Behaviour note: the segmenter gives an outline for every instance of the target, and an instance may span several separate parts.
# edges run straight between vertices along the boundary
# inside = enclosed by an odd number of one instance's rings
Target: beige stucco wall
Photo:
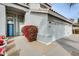
[[[6,13],[5,6],[0,4],[0,35],[6,35]]]

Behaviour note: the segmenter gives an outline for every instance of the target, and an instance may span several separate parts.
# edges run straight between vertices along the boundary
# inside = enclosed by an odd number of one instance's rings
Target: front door
[[[7,33],[8,35],[6,36],[14,36],[14,24],[7,24],[8,29],[7,27]]]
[[[8,20],[7,23],[7,36],[14,36],[14,24],[13,17],[8,17],[7,20]]]

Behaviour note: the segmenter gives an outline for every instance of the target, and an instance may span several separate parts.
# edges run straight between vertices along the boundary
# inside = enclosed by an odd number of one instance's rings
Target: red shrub
[[[4,42],[5,36],[0,36],[0,56],[4,56],[4,53],[5,49],[1,46],[4,46],[5,43]]]
[[[0,56],[4,56],[4,48],[0,48]]]
[[[0,38],[5,39],[5,36],[0,36]]]
[[[23,35],[27,38],[29,42],[35,41],[37,37],[38,30],[36,26],[30,25],[26,26],[25,25],[22,29],[22,31]]]
[[[4,43],[4,40],[2,39],[0,39],[0,45],[1,47]]]

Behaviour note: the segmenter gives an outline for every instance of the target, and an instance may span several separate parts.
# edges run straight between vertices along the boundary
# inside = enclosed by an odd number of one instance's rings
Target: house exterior
[[[23,26],[28,25],[33,25],[37,26],[39,31],[38,34],[37,40],[42,42],[44,43],[48,43],[64,37],[67,36],[71,35],[72,33],[72,22],[68,20],[68,19],[63,16],[52,10],[50,5],[46,3],[8,3],[10,4],[6,3],[1,3],[0,6],[0,29],[1,27],[0,31],[0,35],[11,36],[15,36],[22,35],[21,30]]]
[[[73,24],[72,27],[72,33],[75,34],[79,34],[79,20],[77,19],[71,19]]]
[[[79,24],[78,23],[74,23],[72,28],[73,30],[72,29],[73,33],[74,34],[79,34]]]

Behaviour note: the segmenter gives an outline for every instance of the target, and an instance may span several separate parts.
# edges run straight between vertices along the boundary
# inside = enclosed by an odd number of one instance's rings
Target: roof
[[[31,10],[31,12],[35,12],[44,13],[50,14],[56,17],[61,19],[62,20],[71,24],[73,23],[68,19],[62,15],[56,12],[51,9],[37,9],[39,10],[34,9],[36,10]],[[23,7],[29,9],[29,6],[23,4],[13,3],[15,4]],[[45,4],[51,7],[48,3],[43,3]]]
[[[79,27],[79,24],[78,23],[74,23],[73,26],[78,27]]]
[[[31,10],[31,12],[35,12],[42,13],[46,13],[54,16],[61,19],[63,21],[68,23],[73,24],[71,21],[62,15],[52,10],[45,9],[33,10],[35,9]]]
[[[45,4],[50,7],[51,7],[51,5],[47,3],[43,3]]]
[[[50,14],[61,19],[62,20],[71,24],[73,23],[67,18],[60,14],[55,11],[51,10],[49,10],[49,14]]]
[[[22,3],[13,3],[15,4],[23,7],[29,9],[29,6]]]

